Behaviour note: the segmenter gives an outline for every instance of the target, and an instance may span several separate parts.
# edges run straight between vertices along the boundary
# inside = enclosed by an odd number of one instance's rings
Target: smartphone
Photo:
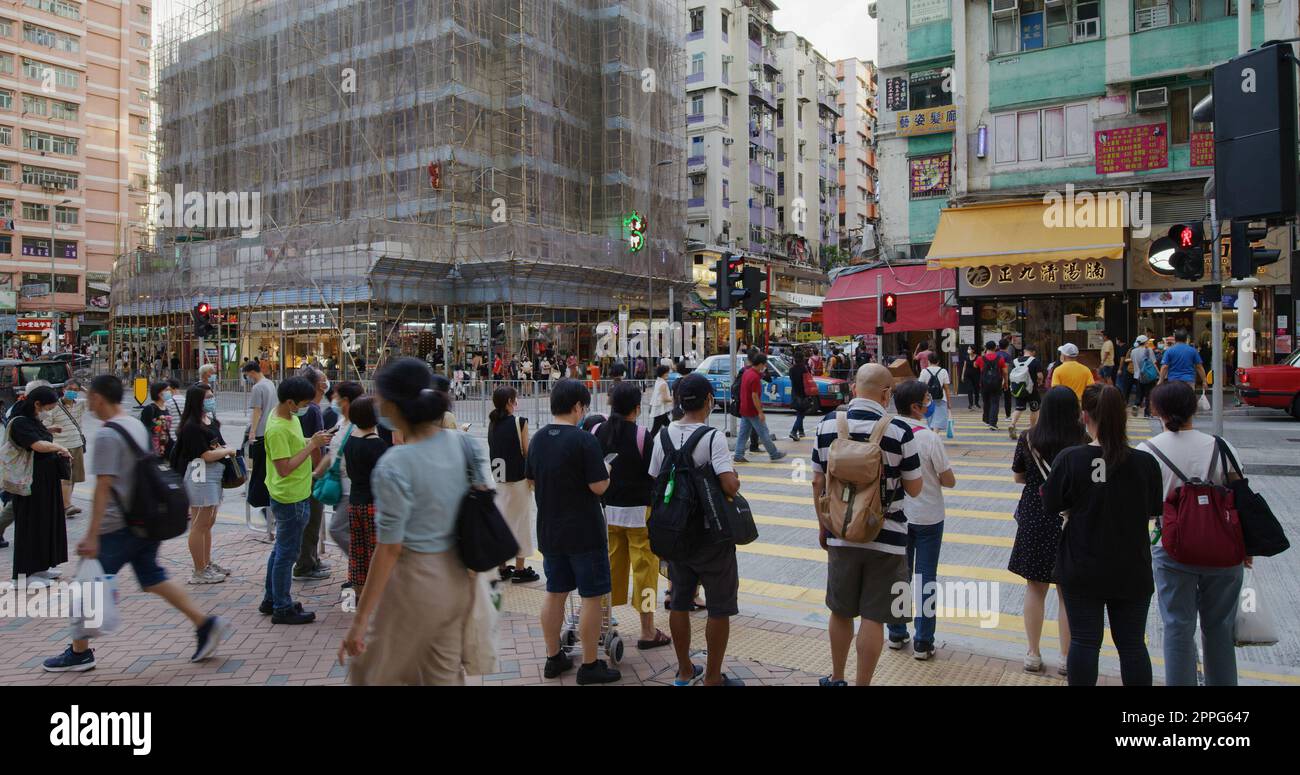
[[[462,424],[462,432],[468,432],[472,424],[473,423],[466,423]]]
[[[608,466],[618,457],[618,453],[610,453],[604,457],[604,463]]]

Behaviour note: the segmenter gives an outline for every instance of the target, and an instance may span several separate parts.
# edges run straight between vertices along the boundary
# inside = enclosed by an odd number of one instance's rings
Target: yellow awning
[[[1108,202],[1085,207],[1078,202],[1050,205],[1034,200],[942,209],[935,237],[926,258],[930,268],[946,268],[1033,263],[1075,259],[1122,259],[1124,254],[1123,203],[1115,206]]]

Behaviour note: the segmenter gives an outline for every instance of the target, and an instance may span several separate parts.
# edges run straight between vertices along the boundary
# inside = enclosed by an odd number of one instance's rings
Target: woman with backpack
[[[536,571],[526,565],[526,558],[534,552],[532,539],[534,512],[533,492],[524,474],[529,440],[527,419],[516,414],[518,399],[517,390],[510,386],[501,386],[494,390],[492,398],[494,409],[489,413],[487,434],[489,455],[496,484],[495,503],[519,545],[514,568],[503,564],[499,569],[499,576],[502,581],[509,579],[514,583],[530,583],[540,578]]]
[[[919,381],[925,385],[931,398],[930,409],[926,422],[928,429],[941,433],[946,432],[950,413],[951,395],[951,381],[948,371],[939,363],[930,363],[935,354],[928,350],[919,350],[916,355],[919,371]]]
[[[182,474],[190,506],[190,526],[188,542],[194,568],[189,584],[211,584],[225,582],[231,571],[212,561],[212,542],[211,533],[222,498],[223,460],[236,456],[237,449],[225,445],[215,413],[216,403],[209,383],[192,385],[186,392],[184,408],[172,462],[173,468]]]
[[[632,382],[620,382],[609,389],[610,416],[592,429],[606,456],[616,455],[610,463],[610,484],[602,497],[607,525],[609,562],[612,584],[610,607],[631,604],[640,617],[640,632],[637,649],[646,650],[669,645],[672,639],[655,627],[654,616],[658,584],[659,560],[651,551],[646,523],[654,481],[648,473],[654,438],[635,422],[640,414],[641,390]],[[632,582],[632,598],[627,597],[629,574]]]
[[[1157,361],[1154,351],[1148,345],[1148,336],[1140,335],[1134,340],[1134,346],[1129,355],[1129,359],[1132,364],[1136,394],[1136,400],[1132,407],[1132,415],[1137,416],[1137,407],[1142,406],[1144,417],[1151,417],[1149,398],[1151,392],[1158,382],[1159,375]]]
[[[1057,455],[1043,489],[1043,507],[1048,514],[1066,513],[1054,571],[1072,631],[1067,665],[1069,685],[1095,685],[1105,620],[1110,622],[1110,633],[1119,657],[1123,685],[1152,685],[1151,664],[1145,641],[1146,620],[1154,590],[1148,523],[1162,508],[1161,468],[1150,453],[1127,446],[1127,414],[1121,394],[1114,386],[1103,386],[1083,404],[1084,421],[1093,443],[1068,448]]]
[[[1209,567],[1186,564],[1173,559],[1159,541],[1153,544],[1152,555],[1158,605],[1163,625],[1163,648],[1166,686],[1197,686],[1197,659],[1196,634],[1199,617],[1205,686],[1236,686],[1235,634],[1236,608],[1243,582],[1244,568],[1251,567],[1251,560],[1225,567]],[[1140,445],[1153,452],[1160,464],[1163,497],[1168,500],[1184,483],[1184,477],[1199,477],[1212,484],[1225,486],[1228,481],[1240,478],[1236,470],[1224,465],[1216,436],[1192,429],[1197,409],[1197,393],[1185,383],[1173,381],[1162,384],[1151,393],[1151,410],[1167,430]],[[1223,443],[1234,460],[1240,459],[1225,439]]]
[[[1058,454],[1066,448],[1088,443],[1081,420],[1078,400],[1071,389],[1061,386],[1050,390],[1042,397],[1039,420],[1019,437],[1013,456],[1012,469],[1015,481],[1024,485],[1015,514],[1016,532],[1007,570],[1025,579],[1024,624],[1029,647],[1024,660],[1024,671],[1038,673],[1044,671],[1040,645],[1048,589],[1056,580],[1053,573],[1062,526],[1059,514],[1048,514],[1043,507],[1041,491]],[[1070,639],[1070,626],[1058,585],[1058,623],[1061,657],[1058,672],[1064,674]]]

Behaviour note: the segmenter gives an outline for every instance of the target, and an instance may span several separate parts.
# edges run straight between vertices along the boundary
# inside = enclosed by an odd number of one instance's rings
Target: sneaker
[[[1034,673],[1041,673],[1043,670],[1043,662],[1040,655],[1028,654],[1024,657],[1023,667],[1025,672]]]
[[[332,564],[328,562],[324,561],[319,561],[316,568],[317,571],[329,572],[332,571]]]
[[[933,644],[914,644],[914,659],[921,661],[925,661],[931,659],[935,656],[935,649]]]
[[[217,616],[210,616],[197,630],[197,648],[190,660],[193,663],[203,661],[212,655],[221,641],[229,637],[233,632],[233,628],[227,621]]]
[[[901,650],[909,641],[911,637],[905,635],[900,639],[896,639],[892,636],[889,637],[887,643],[888,648],[892,650]]]
[[[775,462],[781,460],[788,454],[782,451],[778,451],[776,455],[770,457],[770,462]]]
[[[89,649],[80,653],[74,652],[71,646],[68,646],[63,653],[58,656],[47,659],[43,662],[43,669],[48,672],[81,672],[93,669],[96,664],[93,650]]]
[[[738,463],[747,463],[749,462],[747,458],[741,457],[739,458],[733,458],[733,462]]]
[[[535,570],[530,567],[526,567],[521,570],[515,569],[511,576],[511,582],[517,584],[528,583],[538,581],[541,577]]]
[[[563,673],[573,668],[573,661],[570,655],[562,649],[559,653],[553,656],[547,657],[544,667],[543,673],[545,678],[551,679],[559,677]]]
[[[1014,426],[1008,428],[1009,436],[1011,440],[1016,440],[1018,436],[1017,430],[1016,430]]]
[[[303,610],[299,603],[293,607],[285,611],[272,613],[272,624],[299,625],[303,625],[315,622],[316,616],[314,612],[308,612]]]
[[[1058,675],[1065,677],[1068,676],[1067,664],[1067,660],[1064,658],[1062,658],[1058,665],[1057,671]]]
[[[211,562],[208,567],[212,570],[224,576],[229,576],[233,573],[231,571],[223,566],[221,566],[214,562]]]
[[[202,571],[192,574],[187,583],[193,585],[198,585],[222,583],[227,580],[225,576],[215,571],[210,566]]]
[[[788,437],[791,441],[798,442],[799,438],[796,434],[792,433],[788,435]]]
[[[78,514],[82,513],[82,508],[75,506],[69,506],[65,511],[65,515],[68,519],[74,517]]]
[[[843,679],[837,680],[832,680],[831,676],[825,676],[819,679],[819,686],[827,687],[828,686],[848,686],[848,681]]]
[[[608,667],[604,660],[597,660],[592,663],[582,665],[577,671],[577,685],[613,683],[621,679],[621,674],[619,670]]]
[[[264,600],[259,606],[258,610],[262,615],[271,616],[274,612],[274,606],[272,602]],[[303,609],[300,602],[296,602],[292,605],[296,611],[302,611]]]
[[[316,569],[304,572],[294,572],[292,577],[294,581],[306,581],[327,579],[330,575],[329,572],[319,569]]]
[[[52,567],[37,574],[48,580],[54,580],[59,578],[64,574],[60,569]]]

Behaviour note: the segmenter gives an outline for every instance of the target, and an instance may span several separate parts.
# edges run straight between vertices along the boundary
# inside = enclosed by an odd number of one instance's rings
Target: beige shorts
[[[71,478],[64,481],[70,481],[73,483],[85,482],[84,451],[84,447],[78,447],[69,450],[71,457],[70,464]]]

